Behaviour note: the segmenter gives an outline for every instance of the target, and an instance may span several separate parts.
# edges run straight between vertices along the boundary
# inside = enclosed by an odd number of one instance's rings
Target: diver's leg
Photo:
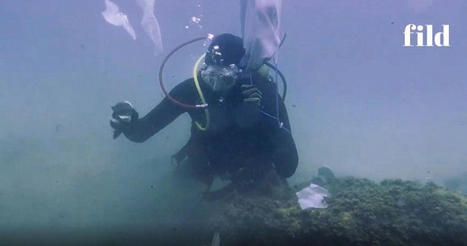
[[[176,175],[183,179],[194,179],[206,185],[209,189],[213,182],[214,178],[214,173],[212,169],[209,164],[209,162],[206,157],[200,156],[189,156],[186,160],[182,161],[177,168]]]
[[[248,165],[233,177],[232,181],[235,185],[237,192],[255,196],[263,196],[272,197],[276,199],[288,199],[292,193],[286,179],[277,173],[272,164],[266,160],[259,158],[253,159],[245,163]]]

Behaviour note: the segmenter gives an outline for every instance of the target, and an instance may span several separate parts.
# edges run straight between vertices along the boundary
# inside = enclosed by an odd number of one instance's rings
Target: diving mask
[[[234,64],[228,66],[216,65],[209,65],[202,69],[200,73],[202,80],[211,87],[214,92],[224,92],[229,90],[235,85],[239,71],[238,67]]]

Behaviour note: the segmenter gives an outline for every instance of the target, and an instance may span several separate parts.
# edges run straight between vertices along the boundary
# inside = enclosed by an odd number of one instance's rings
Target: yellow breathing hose
[[[205,54],[204,54],[200,56],[196,62],[193,71],[193,77],[195,84],[197,90],[200,98],[203,105],[207,105],[207,103],[202,92],[199,82],[198,77],[198,69],[199,65],[204,58],[205,58]],[[198,129],[202,131],[206,131],[208,129],[209,125],[209,112],[206,106],[204,109],[205,116],[206,118],[206,122],[204,128],[199,122],[195,121],[194,123]]]

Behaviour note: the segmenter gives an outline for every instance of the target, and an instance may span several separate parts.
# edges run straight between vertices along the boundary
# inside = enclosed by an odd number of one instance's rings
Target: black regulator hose
[[[160,86],[162,90],[166,97],[174,103],[182,107],[189,109],[194,109],[203,108],[206,106],[204,105],[195,105],[183,103],[177,100],[170,95],[166,89],[164,85],[163,78],[163,71],[166,64],[170,57],[179,50],[184,47],[188,45],[202,40],[206,40],[208,38],[206,37],[199,37],[186,42],[181,44],[172,50],[164,59],[160,67],[159,72],[159,80]]]
[[[159,77],[159,83],[162,90],[166,97],[174,103],[178,105],[187,109],[195,109],[204,108],[208,105],[204,104],[197,105],[187,104],[179,101],[172,97],[168,92],[164,84],[163,77],[163,73],[166,63],[170,59],[172,55],[184,47],[190,44],[200,41],[208,39],[207,37],[200,37],[188,41],[181,44],[172,50],[164,59],[160,67],[159,72],[158,79]],[[275,66],[268,62],[263,63],[279,75],[281,79],[283,84],[283,88],[282,99],[284,102],[287,92],[287,83],[285,77],[279,69]]]
[[[275,71],[280,77],[283,85],[283,93],[281,99],[282,97],[282,101],[285,101],[285,99],[287,92],[287,82],[284,75],[282,73],[278,68],[269,62],[265,62],[264,64]]]

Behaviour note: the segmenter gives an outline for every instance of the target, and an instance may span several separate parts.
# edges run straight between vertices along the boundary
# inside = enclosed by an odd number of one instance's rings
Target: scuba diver
[[[203,66],[197,71],[195,66],[194,76],[175,86],[162,101],[141,119],[133,106],[128,101],[117,103],[113,108],[111,126],[114,130],[114,139],[122,132],[130,141],[143,142],[160,131],[183,113],[188,113],[192,119],[191,136],[185,146],[172,157],[179,164],[189,165],[193,175],[208,186],[208,190],[216,176],[231,182],[219,194],[233,191],[246,192],[250,190],[268,173],[272,171],[283,181],[294,174],[298,163],[298,154],[291,132],[286,109],[271,75],[263,68],[247,72],[241,69],[245,53],[242,38],[229,34],[222,34],[214,37],[205,54]],[[182,105],[196,105],[196,107],[188,108]]]

